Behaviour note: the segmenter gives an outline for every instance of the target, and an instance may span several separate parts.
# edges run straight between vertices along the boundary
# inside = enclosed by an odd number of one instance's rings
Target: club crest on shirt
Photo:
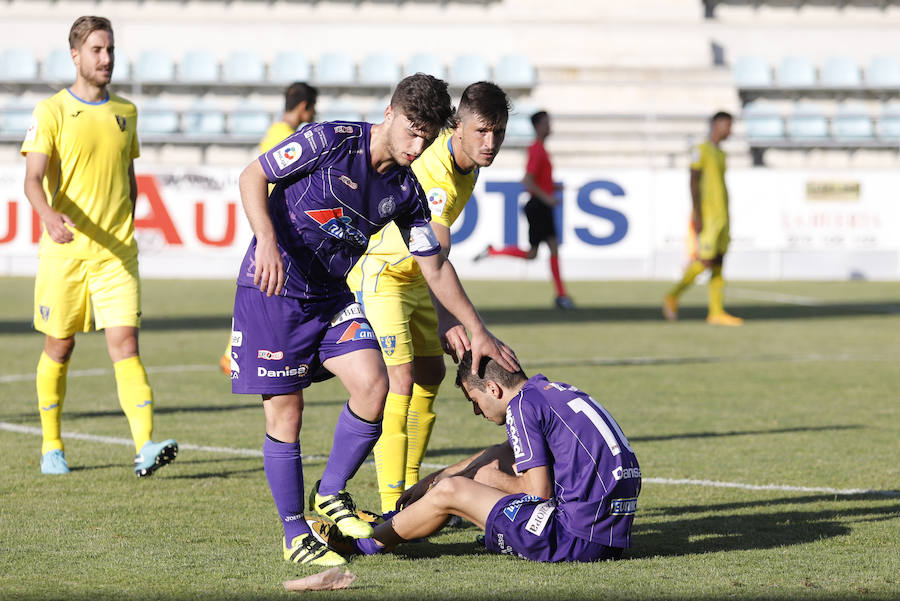
[[[125,132],[127,125],[127,121],[126,117],[116,114],[115,118],[120,131]]]
[[[323,209],[304,211],[308,216],[319,224],[321,229],[331,236],[347,242],[356,246],[363,247],[367,246],[368,240],[364,234],[358,229],[353,226],[350,217],[343,214],[343,208],[336,208],[332,209]]]
[[[392,356],[395,350],[396,346],[396,335],[388,335],[386,336],[382,336],[379,338],[381,347],[382,347],[384,353],[388,356]]]
[[[40,313],[42,318],[45,322],[48,321],[50,312],[50,308],[48,306],[44,305],[40,305],[39,310],[40,308]]]
[[[395,211],[396,205],[393,195],[383,198],[379,203],[378,208],[379,216],[384,218],[390,215]]]

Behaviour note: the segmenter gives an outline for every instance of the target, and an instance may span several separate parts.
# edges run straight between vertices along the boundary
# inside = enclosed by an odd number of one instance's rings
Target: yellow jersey
[[[728,199],[728,194],[725,182],[726,160],[726,153],[721,149],[708,140],[694,148],[690,170],[700,171],[700,189],[701,207],[704,229],[710,226],[726,226],[729,220]]]
[[[266,152],[283,140],[297,131],[284,121],[279,121],[272,124],[267,131],[259,144],[259,150],[261,154]]]
[[[451,139],[453,131],[448,129],[441,134],[411,166],[426,195],[431,212],[431,221],[450,228],[462,212],[473,192],[479,171],[477,167],[467,171],[461,171],[454,160]],[[377,292],[379,288],[391,282],[404,283],[422,279],[421,272],[395,224],[390,223],[371,238],[366,253],[360,258],[347,278],[352,289],[367,292]]]
[[[75,223],[74,240],[66,244],[57,244],[44,232],[40,241],[39,256],[60,256],[83,259],[103,259],[114,255],[122,259],[137,256],[137,245],[134,239],[133,206],[130,195],[129,167],[139,155],[139,145],[136,131],[137,111],[133,103],[110,92],[106,100],[95,103],[85,102],[66,89],[39,103],[34,110],[31,123],[21,148],[21,153],[36,152],[49,156],[43,184],[50,204],[54,210],[66,214]]]

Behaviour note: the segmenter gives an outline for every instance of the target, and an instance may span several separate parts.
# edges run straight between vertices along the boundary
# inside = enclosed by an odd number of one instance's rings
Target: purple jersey
[[[372,167],[370,153],[371,124],[360,122],[327,122],[308,124],[259,157],[259,161],[269,181],[276,184],[269,196],[268,207],[285,267],[283,295],[302,299],[331,298],[347,292],[345,277],[367,247],[369,237],[394,220],[402,231],[409,231],[410,253],[424,257],[439,252],[440,246],[430,229],[430,213],[424,193],[410,168],[396,166],[381,174]],[[237,282],[239,286],[253,287],[256,241],[254,237],[244,258]]]
[[[607,411],[589,395],[570,385],[551,381],[539,374],[529,379],[507,408],[506,417],[507,434],[514,454],[515,467],[520,472],[539,466],[548,466],[554,481],[554,495],[558,508],[560,526],[573,534],[592,542],[612,547],[631,547],[631,529],[641,485],[641,474],[637,459],[620,427]]]

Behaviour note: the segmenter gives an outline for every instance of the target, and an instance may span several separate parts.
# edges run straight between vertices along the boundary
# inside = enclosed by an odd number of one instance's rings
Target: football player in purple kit
[[[339,378],[350,394],[337,422],[333,446],[322,477],[310,492],[310,509],[333,521],[343,534],[356,538],[371,537],[373,526],[358,517],[353,501],[345,488],[379,438],[388,380],[379,345],[372,329],[345,282],[346,275],[366,249],[369,237],[393,220],[398,225],[434,294],[468,330],[472,355],[491,357],[510,369],[517,369],[513,352],[490,334],[461,287],[453,266],[439,253],[441,247],[430,228],[426,197],[409,167],[451,119],[452,108],[446,82],[418,73],[399,82],[381,124],[345,122],[310,123],[259,157],[242,172],[239,182],[243,206],[255,235],[241,265],[235,296],[232,347],[235,366],[232,372],[233,393],[262,394],[267,429],[263,447],[265,474],[284,528],[283,556],[288,561],[329,567],[346,561],[314,538],[304,518],[304,492],[299,434],[302,421],[303,393],[317,370],[323,367]],[[267,196],[267,184],[276,184]]]
[[[492,551],[538,561],[590,561],[619,558],[624,548],[631,547],[631,531],[641,485],[639,463],[622,430],[606,409],[590,396],[572,385],[550,381],[541,374],[528,378],[522,371],[510,372],[486,356],[477,374],[472,374],[473,356],[467,351],[459,364],[457,382],[473,405],[474,413],[507,428],[507,442],[425,478],[399,501],[407,505],[388,521],[375,527],[373,539],[348,541],[328,527],[318,531],[335,548],[369,554],[381,552],[405,541],[427,536],[442,528],[450,515],[459,515],[485,529],[485,545]]]

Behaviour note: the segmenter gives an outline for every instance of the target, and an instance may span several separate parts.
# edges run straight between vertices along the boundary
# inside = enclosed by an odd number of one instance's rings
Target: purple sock
[[[372,555],[384,552],[386,548],[378,545],[373,538],[366,538],[362,539],[353,539],[353,544],[360,554],[368,555]]]
[[[293,443],[276,442],[266,436],[263,446],[263,457],[264,469],[275,504],[283,524],[286,542],[288,546],[296,536],[311,532],[304,518],[304,497],[301,454],[299,442]]]
[[[322,495],[330,495],[335,494],[346,487],[347,481],[352,478],[373,449],[381,433],[381,421],[374,423],[363,420],[351,412],[347,403],[343,409],[339,417],[335,430],[332,449],[321,480],[318,491]]]

